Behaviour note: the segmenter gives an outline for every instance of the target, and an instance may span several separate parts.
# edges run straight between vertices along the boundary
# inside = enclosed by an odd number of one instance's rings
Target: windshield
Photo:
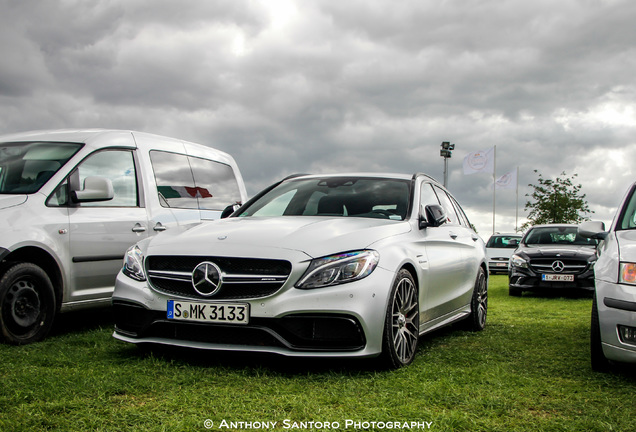
[[[573,245],[596,246],[597,242],[596,240],[583,237],[578,234],[578,229],[575,225],[571,227],[540,227],[531,229],[525,237],[525,244],[530,245]]]
[[[81,148],[81,144],[69,143],[35,142],[0,143],[0,194],[30,194],[36,192]]]
[[[304,179],[286,181],[277,186],[253,203],[237,216],[241,217],[256,216],[316,216],[382,218],[394,220],[402,220],[406,218],[409,207],[410,189],[410,181],[405,180],[378,178],[336,177]]]
[[[514,236],[498,235],[496,236],[491,236],[486,246],[488,248],[507,248],[514,249],[518,246],[518,242],[521,238],[521,236]],[[517,242],[511,243],[511,240],[517,240]]]
[[[617,229],[621,230],[636,229],[636,193],[634,192],[636,189],[632,189],[631,196],[624,207],[619,219],[617,226]]]

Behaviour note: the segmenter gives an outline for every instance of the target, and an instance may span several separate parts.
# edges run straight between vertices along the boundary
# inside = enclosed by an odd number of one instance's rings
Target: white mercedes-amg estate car
[[[342,174],[290,176],[266,189],[224,219],[180,230],[174,229],[129,248],[112,298],[115,314],[115,338],[137,344],[161,344],[204,349],[275,353],[287,356],[331,357],[381,357],[388,367],[398,367],[412,363],[420,335],[461,320],[469,330],[483,330],[487,313],[487,286],[488,270],[484,243],[474,230],[456,200],[437,182],[427,175]]]

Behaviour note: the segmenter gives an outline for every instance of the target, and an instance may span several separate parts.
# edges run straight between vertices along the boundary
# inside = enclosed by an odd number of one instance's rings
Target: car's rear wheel
[[[30,263],[17,263],[7,269],[0,279],[0,331],[5,342],[17,345],[27,344],[41,340],[47,335],[52,326],[56,308],[54,291],[51,281],[45,272],[37,265]]]
[[[412,363],[417,349],[419,334],[419,309],[418,290],[410,271],[403,269],[398,272],[393,284],[386,313],[383,337],[383,346],[382,357],[386,365],[392,368],[398,368]]]
[[[467,328],[473,331],[480,331],[484,329],[487,315],[488,299],[488,291],[486,275],[484,270],[480,267],[476,280],[471,301],[471,312],[466,320]]]
[[[600,331],[600,324],[596,296],[595,292],[593,300],[591,317],[590,348],[592,369],[599,372],[603,372],[608,370],[610,365],[608,360],[603,353]]]

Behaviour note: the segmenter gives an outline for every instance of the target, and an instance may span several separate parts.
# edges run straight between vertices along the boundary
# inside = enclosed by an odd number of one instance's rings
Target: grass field
[[[65,314],[56,324],[53,335],[42,343],[21,347],[0,345],[0,431],[161,431],[250,430],[324,430],[338,425],[340,430],[383,430],[490,431],[636,431],[636,375],[634,368],[622,367],[609,374],[594,373],[590,367],[588,350],[591,297],[549,297],[529,294],[517,299],[507,295],[507,277],[494,275],[490,281],[489,314],[486,330],[477,334],[451,328],[423,337],[416,360],[410,367],[395,371],[375,370],[371,362],[316,361],[178,351],[146,353],[112,338],[112,320],[108,312]],[[278,422],[273,429],[257,422]]]

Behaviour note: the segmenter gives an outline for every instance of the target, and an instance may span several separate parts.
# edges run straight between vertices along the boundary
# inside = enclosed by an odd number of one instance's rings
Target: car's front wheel
[[[608,360],[603,353],[600,331],[600,324],[597,305],[596,294],[594,294],[591,317],[590,348],[592,369],[599,372],[603,372],[608,370],[610,365]]]
[[[56,308],[54,291],[51,281],[45,272],[37,265],[30,263],[17,263],[7,269],[0,279],[0,328],[4,341],[12,344],[21,345],[39,341],[47,335],[52,325]]]
[[[403,269],[398,272],[392,287],[385,318],[385,324],[383,336],[383,345],[382,356],[385,364],[392,368],[398,368],[410,364],[413,360],[417,349],[419,334],[419,309],[418,290],[410,271]]]
[[[471,312],[466,320],[467,328],[473,331],[480,331],[484,329],[487,315],[488,299],[488,289],[486,276],[483,268],[480,268],[476,280],[471,301]]]

